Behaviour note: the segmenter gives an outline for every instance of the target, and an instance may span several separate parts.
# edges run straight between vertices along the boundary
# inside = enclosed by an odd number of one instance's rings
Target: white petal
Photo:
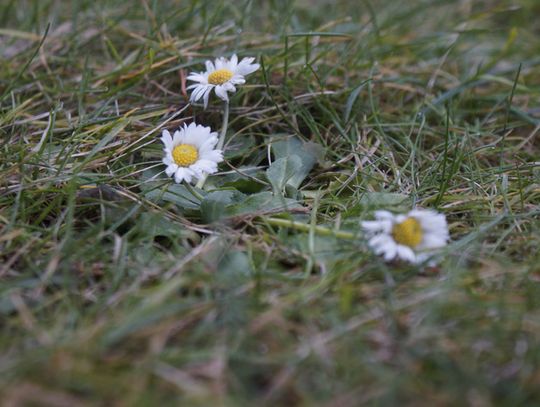
[[[168,166],[174,164],[175,164],[171,154],[166,154],[164,158],[162,160],[163,163]]]
[[[410,211],[409,211],[407,215],[411,217],[420,218],[428,216],[438,215],[438,212],[435,211],[430,209],[425,209],[417,208]]]
[[[184,176],[185,172],[183,167],[178,167],[174,175],[174,179],[176,183],[180,183],[184,180]]]
[[[204,96],[205,92],[210,91],[215,86],[213,85],[200,85],[193,91],[192,96],[193,101],[197,101],[201,99]]]
[[[235,87],[232,83],[228,82],[227,82],[222,85],[227,92],[231,92],[232,93],[236,92],[236,88]]]
[[[211,161],[218,163],[223,161],[223,154],[221,150],[212,150],[201,154],[200,158],[204,160],[208,160]]]
[[[254,72],[260,68],[260,64],[252,64],[255,58],[250,57],[252,58],[243,58],[241,62],[238,65],[236,69],[236,73],[240,74],[245,76]]]
[[[206,109],[208,105],[210,93],[211,93],[212,87],[208,87],[205,91],[203,98],[204,104],[204,108]]]
[[[240,75],[235,75],[229,80],[229,84],[230,83],[234,85],[241,85],[245,83],[246,82],[244,77]]]
[[[439,248],[446,246],[447,242],[447,238],[444,236],[441,237],[433,235],[428,235],[423,237],[423,239],[421,243],[415,248],[418,250],[431,250]]]
[[[190,100],[195,102],[199,100],[203,95],[207,87],[208,86],[200,85],[193,90]]]
[[[205,64],[207,72],[208,73],[216,70],[216,69],[211,61],[206,61]]]
[[[188,131],[186,131],[186,135],[184,141],[184,143],[198,147],[198,143],[199,137],[198,131],[194,129],[188,129]]]
[[[419,221],[421,225],[423,230],[428,231],[435,231],[445,229],[447,229],[447,224],[445,215],[432,210],[415,209],[409,212],[408,216],[413,217]]]
[[[377,210],[379,211],[375,211],[374,215],[377,220],[394,220],[395,216],[390,212],[385,210]]]
[[[408,219],[409,215],[399,214],[395,216],[394,222],[398,224],[402,223],[403,222]]]
[[[378,220],[374,221],[361,221],[361,225],[365,232],[371,234],[381,232],[388,234],[390,233],[393,225],[390,220]]]
[[[377,253],[379,254],[383,254],[383,257],[385,261],[389,261],[393,260],[396,256],[397,252],[397,246],[396,244],[392,242],[384,246],[384,251],[381,252],[383,253]]]
[[[368,243],[370,247],[377,251],[378,250],[390,244],[394,244],[395,246],[395,243],[392,238],[388,235],[384,234],[379,234],[369,239]]]
[[[226,64],[226,60],[222,57],[220,57],[215,60],[215,69],[218,70],[223,69],[225,64]]]
[[[230,60],[231,67],[235,67],[234,68],[238,65],[238,58],[236,54],[233,54]]]
[[[189,183],[190,183],[193,176],[193,172],[188,168],[182,167],[178,167],[178,168],[175,174],[175,182],[180,183],[184,180]]]
[[[169,131],[165,129],[166,130],[163,130],[161,139],[167,149],[172,149],[173,143],[172,137]]]
[[[403,260],[413,263],[415,263],[416,258],[415,254],[411,248],[407,246],[401,245],[397,245],[397,256]]]
[[[201,86],[203,86],[198,84],[193,86],[194,90],[191,93],[190,98],[190,102],[197,102],[196,97],[200,88]],[[187,87],[190,88],[192,87]]]
[[[361,221],[360,224],[364,232],[370,235],[382,232],[382,226],[380,221]]]
[[[227,102],[228,102],[229,99],[226,90],[221,85],[217,85],[215,88],[215,92],[218,97],[223,100]]]
[[[215,173],[217,170],[217,164],[213,161],[208,160],[204,160],[200,159],[196,163],[189,167],[192,170],[199,173],[204,172],[210,174]]]
[[[431,267],[432,267],[436,266],[437,262],[433,257],[433,253],[426,252],[424,253],[418,253],[416,256],[416,264],[420,264],[423,263],[428,262],[427,265]]]
[[[170,177],[171,176],[178,170],[178,166],[174,163],[170,165],[165,169],[166,174]]]
[[[183,143],[184,141],[184,131],[181,127],[180,130],[175,131],[173,137],[173,145],[176,146]]]
[[[185,143],[195,146],[199,149],[209,137],[211,131],[210,127],[206,127],[201,125],[195,125],[195,123],[192,123],[186,132]]]
[[[191,81],[198,82],[202,84],[206,84],[207,82],[207,78],[204,74],[200,73],[197,73],[194,72],[189,75],[186,79]]]
[[[211,135],[205,140],[200,144],[200,152],[203,153],[207,151],[213,150],[218,141],[217,134],[218,133],[211,133]]]

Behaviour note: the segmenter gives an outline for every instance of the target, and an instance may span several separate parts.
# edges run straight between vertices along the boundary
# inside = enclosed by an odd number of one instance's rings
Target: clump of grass
[[[168,2],[45,1],[5,2],[0,9],[0,128],[2,156],[0,163],[0,390],[6,405],[178,405],[358,405],[363,403],[447,405],[534,404],[538,400],[539,222],[538,69],[538,6],[534,1],[435,2],[314,2]],[[186,104],[185,75],[209,57],[231,53],[257,55],[264,68],[238,93],[232,106],[227,157],[211,188],[230,188],[248,195],[272,189],[264,175],[276,143],[294,138],[310,145],[316,161],[297,191],[285,191],[300,202],[299,206],[245,207],[217,221],[195,210],[198,203],[176,191],[164,190],[161,160],[160,130],[194,119],[218,129],[221,119],[218,103],[206,110]],[[342,239],[359,234],[358,222],[376,208],[405,209],[415,205],[440,209],[448,218],[453,240],[439,269],[388,266],[364,249],[362,239]]]

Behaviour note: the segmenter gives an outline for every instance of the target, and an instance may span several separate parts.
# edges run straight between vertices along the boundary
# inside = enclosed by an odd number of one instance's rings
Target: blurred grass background
[[[536,0],[292,1],[119,1],[1,0],[0,17],[0,395],[5,406],[168,405],[318,405],[322,406],[393,405],[535,405],[539,404],[540,238],[540,102],[540,4]],[[216,185],[248,188],[235,177],[233,167],[266,168],[270,141],[292,135],[319,145],[319,162],[301,187],[305,212],[294,215],[296,220],[355,232],[375,207],[405,210],[416,204],[446,213],[453,238],[441,267],[424,271],[404,266],[389,266],[365,250],[363,243],[271,226],[266,213],[250,213],[207,226],[199,216],[170,202],[154,201],[145,194],[145,170],[162,169],[158,125],[171,129],[193,119],[217,129],[222,121],[217,101],[207,110],[187,105],[184,77],[207,59],[234,53],[256,57],[264,65],[233,98],[227,157]]]

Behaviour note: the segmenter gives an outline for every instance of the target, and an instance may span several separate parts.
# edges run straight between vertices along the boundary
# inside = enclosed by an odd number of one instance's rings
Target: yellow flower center
[[[174,161],[178,166],[183,167],[187,167],[191,165],[197,161],[199,155],[196,147],[192,145],[188,144],[180,144],[173,148],[172,154]]]
[[[211,84],[216,85],[220,85],[226,82],[232,78],[233,76],[233,72],[227,69],[220,69],[214,71],[208,75],[208,82]]]
[[[402,222],[394,225],[392,229],[392,235],[395,241],[400,244],[408,246],[412,248],[416,247],[422,241],[423,235],[422,229],[420,224],[415,218],[409,217]]]

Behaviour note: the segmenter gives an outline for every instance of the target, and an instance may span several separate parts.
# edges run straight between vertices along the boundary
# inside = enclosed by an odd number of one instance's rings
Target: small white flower
[[[256,63],[251,63],[256,59],[252,57],[248,58],[243,58],[239,63],[237,55],[233,55],[230,60],[223,57],[217,58],[213,64],[211,61],[206,61],[206,71],[198,73],[193,72],[186,78],[197,83],[191,85],[186,89],[193,89],[190,99],[191,102],[195,102],[203,98],[205,108],[207,107],[210,94],[213,88],[218,97],[227,102],[228,102],[228,92],[234,93],[236,89],[235,85],[241,85],[245,83],[245,76],[254,72],[261,66]]]
[[[217,172],[217,164],[223,160],[223,154],[221,150],[216,150],[215,147],[218,141],[217,132],[211,132],[210,127],[206,127],[192,123],[182,127],[171,135],[167,129],[163,131],[161,139],[165,146],[164,150],[165,154],[163,162],[167,167],[165,171],[168,176],[174,176],[175,182],[180,183],[184,180],[189,183],[194,179],[202,178],[206,174],[211,174]]]
[[[448,228],[445,216],[432,210],[415,209],[406,214],[395,215],[387,211],[375,211],[375,221],[365,221],[361,223],[368,239],[368,245],[379,255],[383,255],[385,261],[400,259],[416,264],[422,263],[431,257],[435,250],[446,245],[449,238]]]

